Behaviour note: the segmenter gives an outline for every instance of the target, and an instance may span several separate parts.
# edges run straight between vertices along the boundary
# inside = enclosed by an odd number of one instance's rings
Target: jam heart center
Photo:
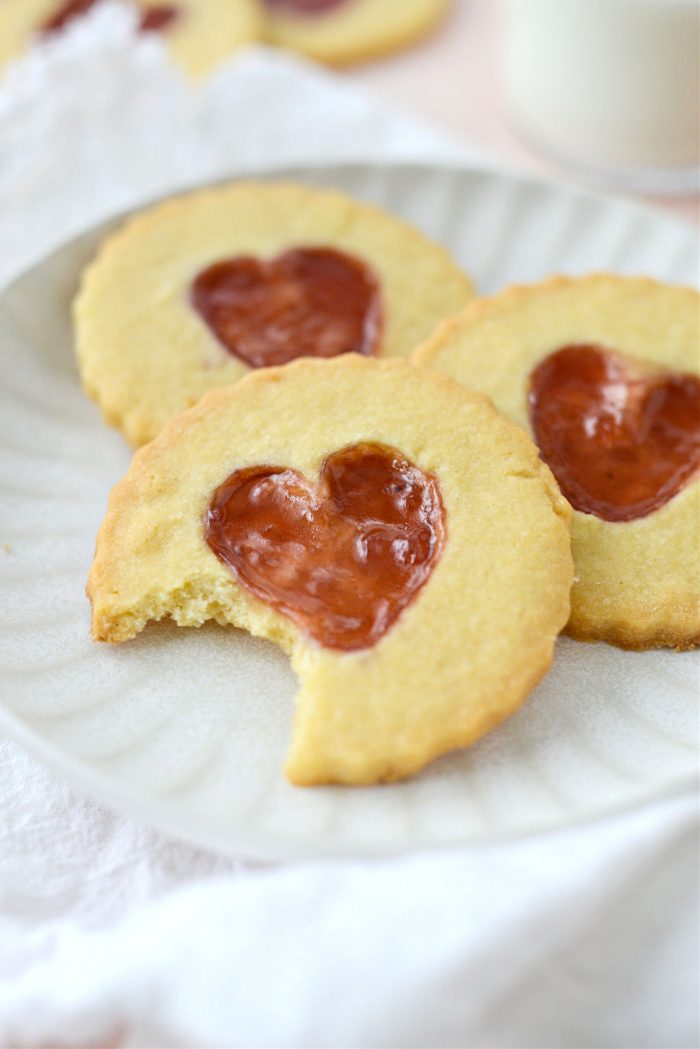
[[[643,365],[597,345],[570,345],[555,351],[538,364],[532,373],[529,401],[531,424],[543,460],[550,466],[563,493],[574,508],[612,522],[630,521],[647,515],[669,502],[700,470],[700,380],[693,375],[649,370]]]
[[[56,8],[55,12],[40,26],[40,32],[44,34],[50,34],[58,31],[87,12],[96,4],[98,0],[68,0]],[[140,32],[161,32],[166,30],[178,19],[180,12],[178,6],[173,4],[161,4],[142,9],[139,26]]]
[[[335,452],[324,461],[317,486],[296,471],[278,466],[261,466],[236,471],[212,495],[205,528],[206,541],[218,558],[228,566],[246,590],[293,621],[324,647],[350,651],[375,645],[427,581],[438,560],[445,541],[445,516],[437,479],[414,466],[395,449],[364,442]]]
[[[371,356],[377,348],[382,328],[382,303],[378,281],[367,265],[347,254],[326,248],[302,248],[290,250],[270,261],[241,257],[217,262],[196,277],[191,288],[191,303],[227,351],[252,368],[284,364],[299,357],[331,358],[349,351]]]

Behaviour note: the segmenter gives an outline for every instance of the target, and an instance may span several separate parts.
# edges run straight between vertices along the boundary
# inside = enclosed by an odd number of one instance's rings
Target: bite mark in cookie
[[[209,393],[193,409],[170,422],[158,438],[137,453],[126,477],[112,492],[88,584],[95,639],[121,643],[136,635],[148,622],[170,616],[183,627],[214,620],[275,641],[289,653],[300,684],[287,774],[295,784],[370,783],[406,777],[437,755],[472,742],[515,710],[550,666],[556,635],[568,618],[572,574],[568,506],[525,432],[497,415],[488,400],[443,377],[403,363],[348,354],[329,360],[300,359],[282,367],[253,370],[239,383]],[[221,639],[235,667],[235,637]]]

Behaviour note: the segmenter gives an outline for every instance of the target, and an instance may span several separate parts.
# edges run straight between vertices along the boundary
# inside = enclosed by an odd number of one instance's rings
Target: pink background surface
[[[536,153],[520,140],[509,124],[500,86],[499,23],[499,0],[453,0],[453,8],[449,16],[432,36],[408,51],[355,68],[348,75],[405,109],[439,124],[459,138],[467,139],[502,160],[533,171],[575,181],[573,173],[555,165]],[[689,223],[700,225],[700,197],[659,198],[641,198]]]

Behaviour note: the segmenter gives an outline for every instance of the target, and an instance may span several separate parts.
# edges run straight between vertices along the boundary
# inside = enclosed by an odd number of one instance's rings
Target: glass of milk
[[[611,185],[653,194],[694,193],[700,189],[700,0],[504,0],[504,63],[506,95],[512,118],[524,137],[556,159]]]

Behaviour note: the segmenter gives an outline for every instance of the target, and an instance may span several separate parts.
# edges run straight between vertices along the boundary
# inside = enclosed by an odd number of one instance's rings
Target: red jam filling
[[[235,472],[213,493],[204,530],[208,545],[247,590],[298,625],[324,647],[349,651],[371,647],[385,634],[428,579],[439,558],[445,539],[445,515],[436,478],[413,465],[394,449],[364,442],[335,452],[324,461],[317,486],[296,471],[277,466],[252,467]]]
[[[293,13],[303,15],[313,15],[326,13],[337,7],[346,5],[350,0],[266,0],[267,5],[272,9],[286,9]]]
[[[382,328],[382,304],[379,284],[369,267],[359,260],[336,250],[318,247],[293,249],[270,261],[241,257],[217,262],[196,277],[191,288],[192,305],[228,352],[252,367],[284,364],[299,357],[328,358],[350,352],[371,355],[377,348]]]
[[[68,0],[57,8],[55,12],[41,25],[40,30],[43,34],[50,34],[60,30],[73,21],[83,15],[96,4],[98,0]],[[178,5],[163,4],[143,9],[141,16],[139,29],[144,32],[166,31],[180,15]]]
[[[532,428],[543,460],[550,466],[563,493],[575,509],[614,523],[642,518],[663,506],[681,490],[700,469],[700,380],[693,375],[648,369],[645,365],[597,345],[568,345],[547,356],[532,372],[529,403]]]
[[[97,0],[69,0],[59,6],[55,11],[40,27],[41,32],[47,34],[58,31],[75,19],[81,16],[94,6]]]
[[[163,32],[171,28],[174,23],[180,18],[180,10],[176,5],[162,4],[143,9],[141,16],[139,28],[141,32]]]

